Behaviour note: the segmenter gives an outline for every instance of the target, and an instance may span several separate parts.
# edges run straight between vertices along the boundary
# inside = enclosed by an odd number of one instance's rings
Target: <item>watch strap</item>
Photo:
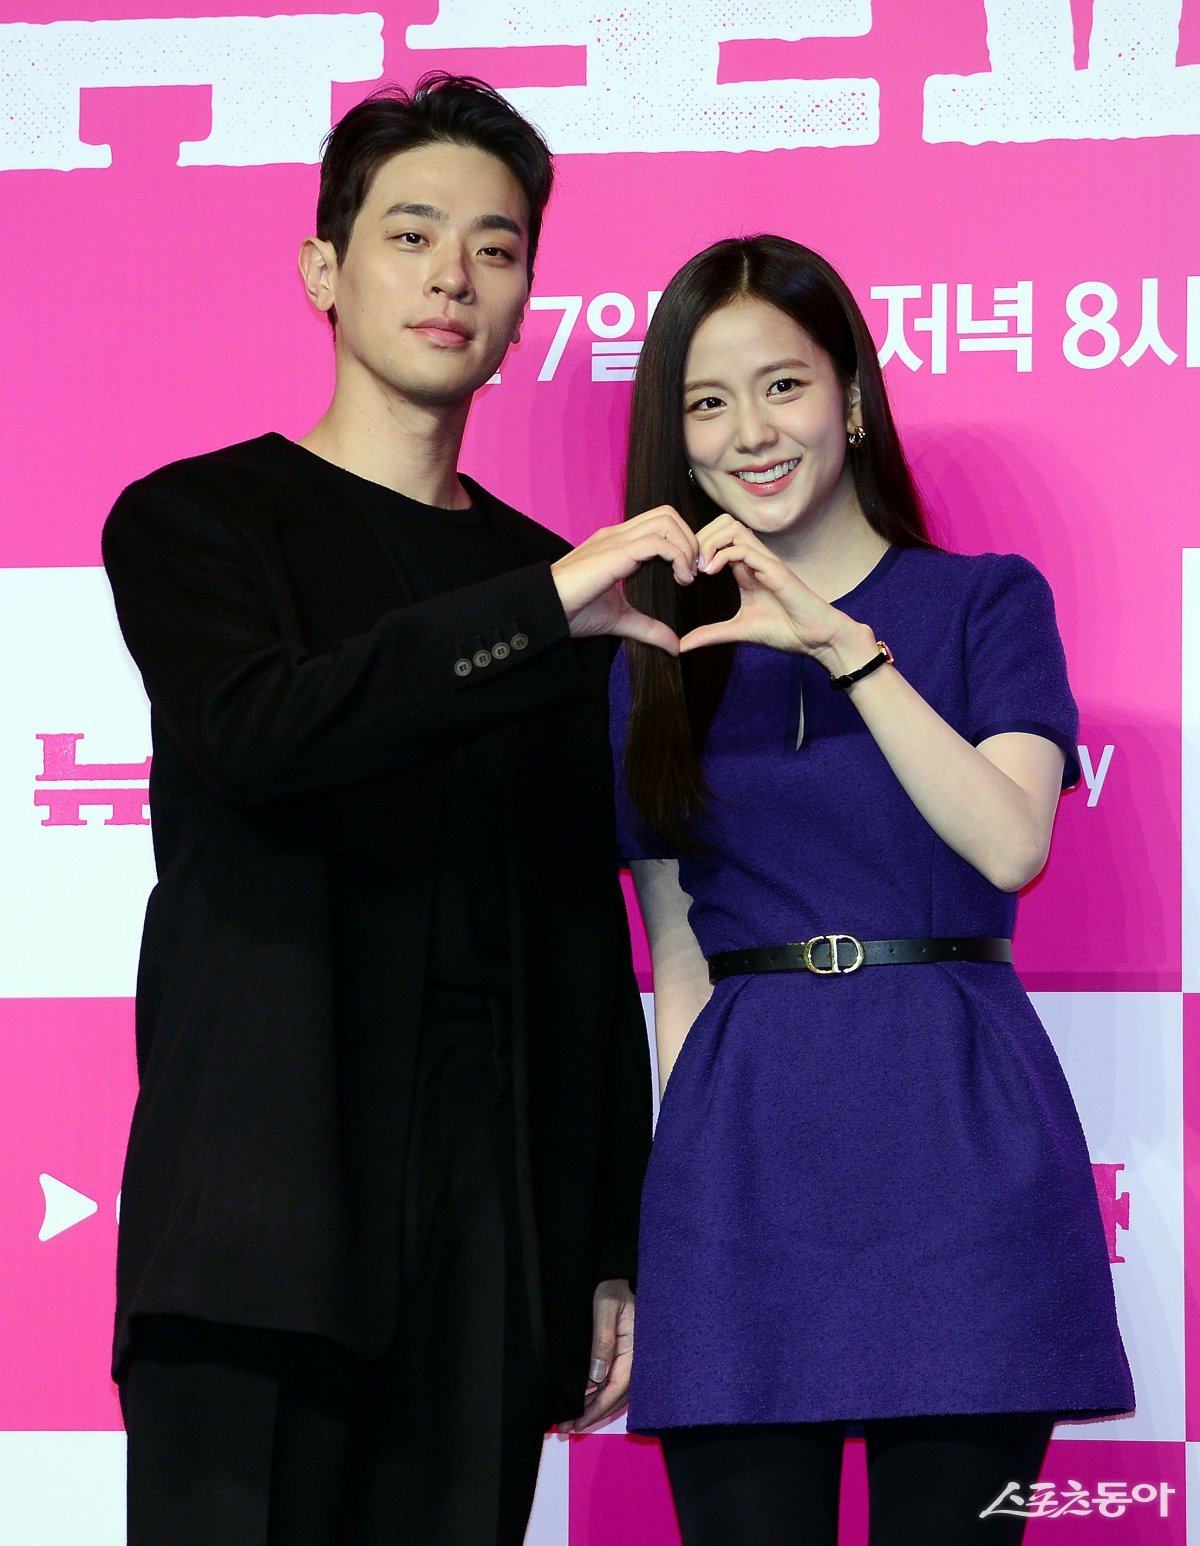
[[[893,655],[886,643],[877,639],[876,644],[878,653],[863,666],[849,673],[830,678],[830,684],[833,689],[843,691],[886,664],[893,663]]]

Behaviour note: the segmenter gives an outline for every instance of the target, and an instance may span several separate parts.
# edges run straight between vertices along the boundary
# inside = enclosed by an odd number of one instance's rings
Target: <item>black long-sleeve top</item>
[[[650,1139],[648,1059],[616,874],[606,719],[607,645],[571,641],[548,565],[566,549],[560,539],[473,487],[473,496],[511,568],[432,594],[417,553],[380,535],[377,489],[273,435],[161,469],[122,494],[104,530],[104,555],[123,632],[151,697],[154,753],[151,799],[158,882],[148,905],[137,992],[138,1095],[126,1167],[118,1260],[116,1370],[123,1368],[133,1318],[166,1312],[319,1334],[367,1357],[386,1346],[397,1312],[396,1227],[416,1044],[446,832],[467,789],[499,837],[503,963],[512,1009],[522,1191],[541,1349],[562,1415],[578,1408],[588,1354],[591,1291],[599,1277],[633,1275],[638,1190]]]

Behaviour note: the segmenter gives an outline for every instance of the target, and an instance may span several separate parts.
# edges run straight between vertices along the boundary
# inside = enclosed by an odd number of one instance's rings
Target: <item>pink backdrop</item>
[[[719,235],[772,228],[818,247],[840,267],[867,309],[917,475],[947,546],[1025,552],[1052,580],[1081,711],[1086,783],[1063,800],[1050,869],[1023,900],[1017,957],[1077,1092],[1111,1226],[1114,1277],[1140,1394],[1136,1419],[1060,1430],[1044,1474],[1067,1512],[1035,1522],[1030,1539],[1183,1542],[1190,1474],[1193,1546],[1200,1542],[1200,1105],[1200,935],[1195,856],[1200,838],[1200,634],[1184,622],[1200,605],[1196,432],[1200,354],[1200,0],[693,0],[628,0],[619,16],[577,0],[426,0],[341,16],[304,3],[269,21],[271,5],[194,2],[184,18],[117,0],[9,0],[0,23],[0,183],[7,257],[0,634],[7,663],[0,725],[0,1316],[9,1332],[0,1366],[0,1537],[35,1546],[119,1540],[119,1416],[105,1364],[120,1158],[133,1087],[130,1003],[140,911],[151,876],[142,798],[148,742],[144,703],[116,639],[97,558],[100,523],[121,486],[158,463],[271,429],[301,435],[322,411],[332,383],[328,327],[308,311],[293,260],[313,214],[316,145],[328,123],[381,78],[409,81],[430,66],[477,71],[510,94],[562,152],[524,338],[474,408],[464,464],[498,493],[574,539],[616,516],[629,380],[653,295],[683,259]],[[548,1446],[531,1542],[668,1546],[676,1539],[655,1446],[612,1434]],[[862,1540],[860,1455],[850,1450],[846,1541]],[[1120,1514],[1095,1502],[1100,1480],[1144,1489]],[[81,1536],[71,1511],[86,1489],[107,1501]]]

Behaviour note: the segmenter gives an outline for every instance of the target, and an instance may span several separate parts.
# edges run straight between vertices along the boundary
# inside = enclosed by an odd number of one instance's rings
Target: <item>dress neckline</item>
[[[869,571],[857,584],[844,594],[831,600],[830,605],[841,607],[844,603],[854,600],[871,588],[887,574],[894,565],[905,548],[894,546],[889,546]]]

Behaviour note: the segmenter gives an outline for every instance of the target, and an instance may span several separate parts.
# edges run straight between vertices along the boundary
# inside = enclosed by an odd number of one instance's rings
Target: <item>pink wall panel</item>
[[[121,1427],[115,1391],[108,1376],[118,1198],[125,1143],[135,1090],[131,1002],[123,999],[20,1000],[0,1000],[0,1230],[3,1236],[4,1357],[0,1360],[0,1429],[107,1429]]]

